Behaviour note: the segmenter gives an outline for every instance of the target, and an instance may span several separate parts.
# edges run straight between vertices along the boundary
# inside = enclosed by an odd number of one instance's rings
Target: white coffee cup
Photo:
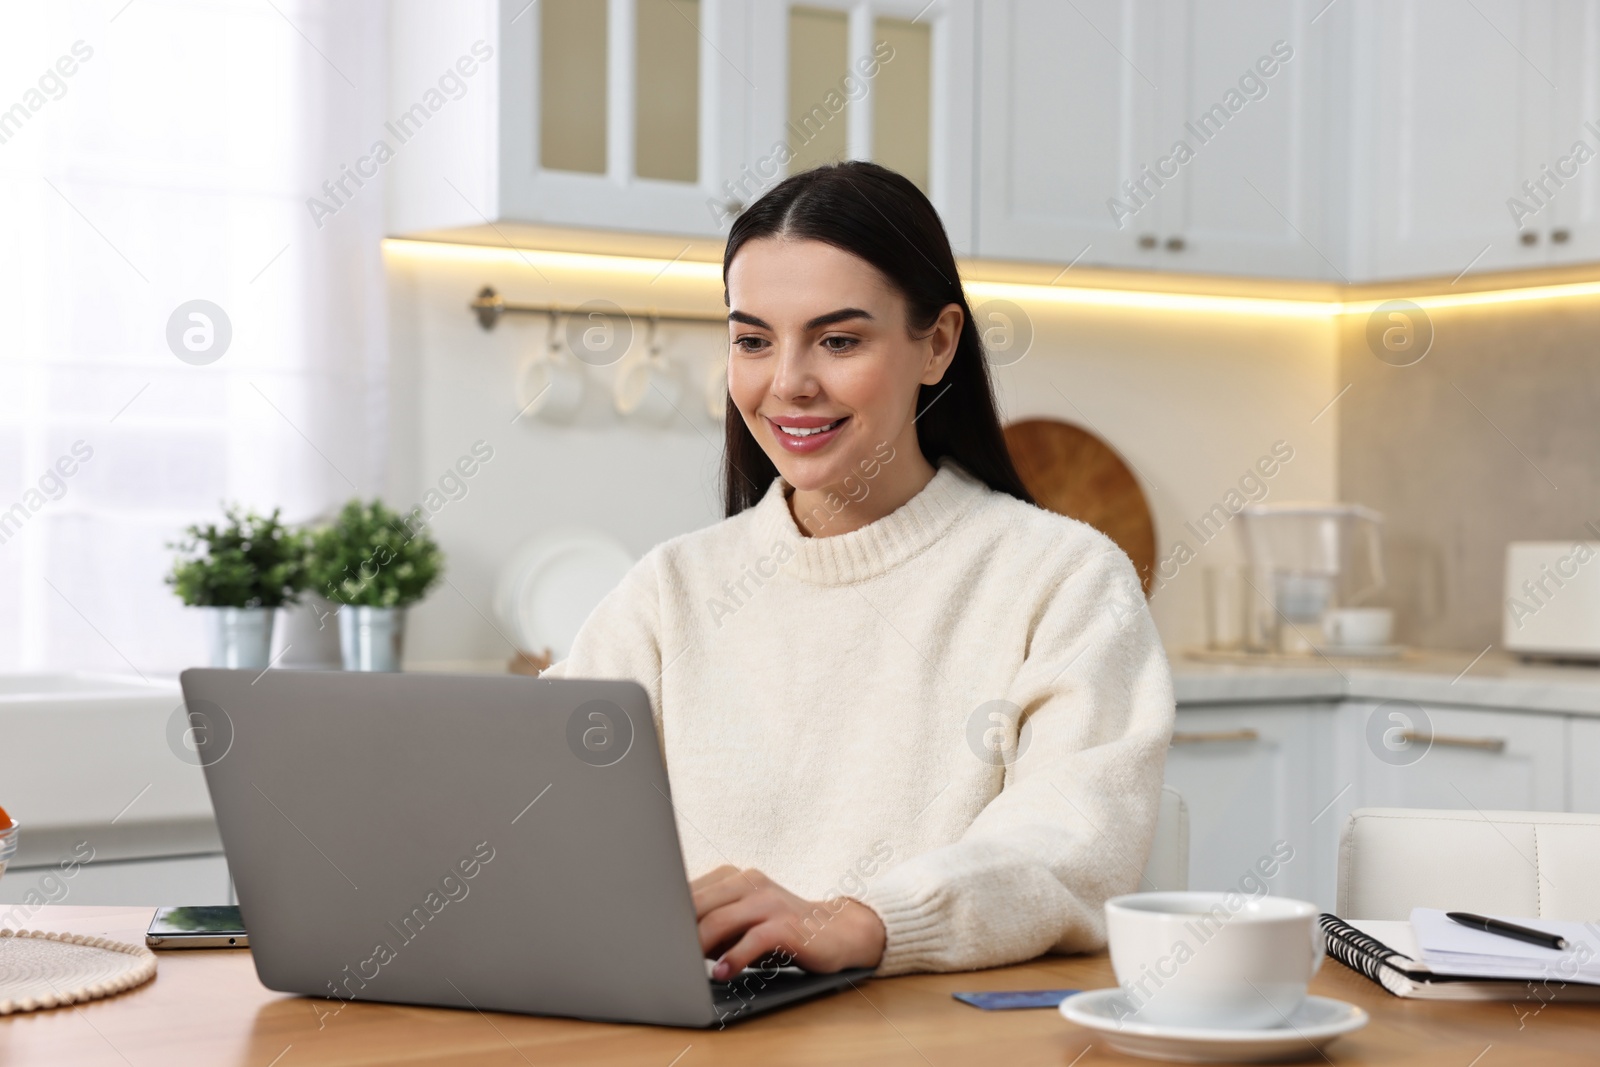
[[[1393,631],[1393,612],[1387,608],[1332,608],[1324,614],[1321,624],[1324,638],[1328,645],[1346,648],[1386,646],[1391,640]]]
[[[1281,1026],[1306,997],[1307,983],[1319,968],[1325,951],[1315,904],[1273,896],[1252,897],[1236,892],[1154,892],[1118,896],[1105,903],[1112,967],[1133,1011],[1129,1020],[1170,1026],[1221,1029],[1255,1029]]]

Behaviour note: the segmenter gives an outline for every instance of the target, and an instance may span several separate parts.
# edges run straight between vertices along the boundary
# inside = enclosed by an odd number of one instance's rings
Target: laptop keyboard
[[[749,969],[730,981],[709,980],[714,1006],[723,1026],[744,1016],[834,990],[847,988],[852,980],[859,981],[871,974],[868,970],[849,971],[836,974],[815,974],[793,967],[776,969]]]

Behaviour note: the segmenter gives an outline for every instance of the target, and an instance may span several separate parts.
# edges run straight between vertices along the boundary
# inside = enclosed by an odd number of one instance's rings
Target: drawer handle
[[[1172,734],[1171,745],[1222,742],[1253,742],[1259,740],[1259,732],[1251,727],[1233,730],[1197,732],[1179,732]]]
[[[1402,731],[1401,737],[1404,741],[1437,746],[1468,748],[1497,753],[1505,752],[1507,741],[1502,738],[1485,738],[1459,737],[1444,735],[1431,735],[1412,730]]]

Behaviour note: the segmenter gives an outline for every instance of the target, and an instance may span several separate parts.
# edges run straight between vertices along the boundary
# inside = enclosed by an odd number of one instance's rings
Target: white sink
[[[50,674],[0,674],[0,802],[22,826],[22,837],[46,829],[102,827],[213,819],[202,771],[192,753],[182,756],[182,719],[178,720],[174,741],[174,716],[182,706],[181,692],[176,682],[147,682],[136,677],[58,673]]]

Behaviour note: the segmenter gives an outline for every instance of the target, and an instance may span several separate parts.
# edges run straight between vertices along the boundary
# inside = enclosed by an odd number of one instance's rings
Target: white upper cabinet
[[[1535,176],[1550,148],[1548,129],[1555,92],[1550,4],[1500,0],[1461,3],[1456,0],[1362,0],[1344,14],[1355,20],[1354,120],[1351,272],[1357,280],[1517,268],[1544,264],[1547,244],[1532,221],[1520,233],[1507,206],[1523,181]]]
[[[746,4],[731,0],[499,0],[483,5],[402,0],[392,9],[390,110],[402,112],[467,54],[482,67],[459,97],[451,96],[395,155],[389,219],[393,234],[521,222],[702,235],[719,234],[724,224],[725,183],[746,164],[747,89],[757,65],[749,52]]]
[[[1326,153],[1321,89],[1327,76],[1312,4],[1298,0],[1114,0],[1069,4],[1045,0],[996,0],[981,6],[979,201],[978,249],[984,256],[1159,269],[1319,278],[1335,274],[1322,252],[1321,175]]]
[[[1450,0],[1365,0],[1352,6],[1357,63],[1352,82],[1353,119],[1351,265],[1356,280],[1529,268],[1600,258],[1600,3],[1595,0],[1489,0],[1467,5]]]
[[[401,112],[464,53],[485,70],[395,157],[390,232],[411,233],[522,222],[715,237],[724,234],[737,212],[788,174],[830,159],[872,159],[905,173],[931,196],[959,248],[970,242],[972,186],[973,1],[958,0],[633,0],[501,0],[484,6],[404,0],[393,9],[391,100]]]
[[[973,167],[974,0],[749,0],[750,52],[762,58],[749,90],[751,169],[741,172],[732,199],[747,203],[785,176],[831,160],[854,159],[876,161],[907,176],[924,191],[938,210],[959,255],[971,252]]]
[[[1323,227],[1323,174],[1329,159],[1324,100],[1329,52],[1324,34],[1312,20],[1328,0],[1185,0],[1164,4],[1160,106],[1155,147],[1161,156],[1151,166],[1175,174],[1156,193],[1164,267],[1177,270],[1339,280],[1337,261],[1329,252]],[[1177,162],[1187,150],[1193,153],[1186,163]]]
[[[1526,175],[1543,205],[1522,189],[1517,212],[1525,230],[1534,232],[1554,263],[1600,260],[1600,0],[1553,0],[1553,43],[1550,76],[1556,84],[1546,137],[1548,145],[1538,172]]]
[[[1071,5],[1054,0],[987,0],[980,9],[977,253],[984,256],[1131,267],[1159,265],[1159,255],[1151,245],[1160,226],[1154,218],[1115,216],[1110,201],[1130,195],[1124,188],[1150,159],[1155,142],[1159,12],[1149,0],[1086,0]]]
[[[525,0],[511,0],[500,8],[514,13],[502,26],[500,137],[501,214],[511,219],[699,234],[717,232],[720,185],[743,163],[743,86],[753,64],[744,44],[744,5],[726,0],[542,0],[527,9]]]
[[[922,0],[490,0],[479,5],[396,0],[391,21],[391,121],[357,169],[388,168],[391,233],[411,234],[522,222],[720,238],[738,212],[787,175],[831,159],[875,159],[916,181],[938,208],[959,254],[1062,264],[1353,282],[1600,261],[1600,0]]]

